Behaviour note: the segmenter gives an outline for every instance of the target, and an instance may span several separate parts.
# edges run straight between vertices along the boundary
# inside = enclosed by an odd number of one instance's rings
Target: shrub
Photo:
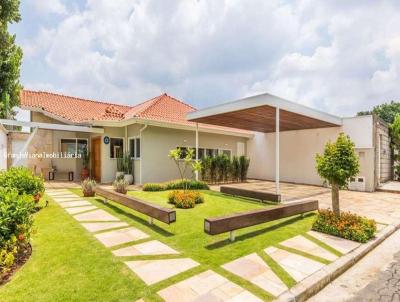
[[[143,187],[142,191],[153,191],[151,192],[160,191],[165,191],[166,189],[165,185],[160,183],[146,183]]]
[[[194,208],[196,204],[204,203],[204,199],[203,195],[199,192],[195,191],[183,191],[175,190],[171,192],[170,192],[168,196],[168,203],[174,204],[177,208],[181,208],[185,209],[190,208]]]
[[[186,189],[195,190],[209,190],[209,186],[205,182],[188,179],[183,179],[185,180],[179,180],[167,182],[165,185],[165,189],[168,190],[178,190],[188,188]]]
[[[338,215],[328,208],[324,210],[319,210],[318,216],[312,227],[313,230],[318,231],[336,236],[355,241],[359,242],[364,243],[373,237],[376,230],[376,221],[348,212],[342,212]]]
[[[128,183],[123,179],[118,179],[120,180],[115,180],[113,184],[114,190],[119,193],[125,194],[127,193],[127,189]]]
[[[13,167],[0,173],[0,187],[13,188],[17,190],[19,195],[26,194],[35,197],[36,202],[44,192],[44,182],[42,177],[35,176],[32,171],[24,167]]]
[[[12,265],[18,252],[24,248],[29,241],[33,223],[33,213],[35,210],[35,205],[31,196],[25,194],[21,195],[19,193],[16,189],[0,188],[0,275],[4,274]]]
[[[86,197],[91,197],[95,195],[95,191],[94,190],[96,186],[96,181],[93,179],[88,178],[84,180],[83,180],[81,185],[82,187],[83,195]]]

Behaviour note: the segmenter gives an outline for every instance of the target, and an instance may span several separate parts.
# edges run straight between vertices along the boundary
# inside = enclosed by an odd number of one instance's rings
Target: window
[[[87,150],[88,146],[88,140],[86,139],[82,139],[72,138],[70,139],[62,139],[60,140],[61,152],[65,155],[69,156],[70,157],[77,157],[81,158],[83,153]]]
[[[110,138],[110,158],[114,158],[123,157],[124,143],[122,138]]]
[[[139,159],[140,157],[140,138],[130,138],[129,141],[129,153],[131,158]]]
[[[228,149],[222,150],[221,148],[220,153],[220,154],[224,154],[228,156],[230,159],[231,157],[231,150],[226,150]]]

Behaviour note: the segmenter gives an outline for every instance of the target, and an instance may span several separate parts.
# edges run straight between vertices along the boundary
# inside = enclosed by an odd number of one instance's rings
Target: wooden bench
[[[257,199],[264,201],[270,201],[281,202],[281,195],[263,191],[251,190],[236,187],[226,186],[221,186],[220,188],[220,192],[226,194],[237,196],[250,198]]]
[[[108,199],[125,206],[148,216],[149,216],[149,223],[152,224],[153,222],[153,218],[165,223],[168,224],[172,223],[176,221],[176,211],[172,209],[165,208],[139,199],[135,197],[123,194],[113,191],[97,187],[95,190],[96,195],[103,196],[106,203]]]
[[[313,211],[318,210],[318,200],[309,200],[305,201],[294,202],[289,204],[279,205],[272,208],[257,210],[219,217],[213,218],[206,218],[204,221],[204,232],[211,235],[222,234],[220,233],[230,232],[230,240],[234,241],[235,237],[233,231],[239,229],[260,224],[263,223],[280,219],[298,214],[302,214]]]

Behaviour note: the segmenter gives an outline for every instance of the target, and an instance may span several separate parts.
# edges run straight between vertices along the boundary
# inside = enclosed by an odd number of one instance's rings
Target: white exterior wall
[[[4,170],[7,169],[7,140],[8,142],[6,130],[1,126],[0,127],[0,170]]]
[[[350,137],[355,144],[357,153],[361,152],[362,158],[360,158],[360,176],[366,177],[366,191],[374,191],[374,155],[373,132],[373,120],[372,116],[364,116],[366,117],[344,118],[342,127],[338,127],[280,132],[280,180],[288,182],[317,185],[323,185],[323,181],[318,174],[315,167],[315,157],[317,153],[322,153],[325,145],[329,140],[335,140],[341,131],[350,136]],[[249,178],[275,180],[275,133],[257,133],[254,138],[248,141],[248,156],[250,157]]]

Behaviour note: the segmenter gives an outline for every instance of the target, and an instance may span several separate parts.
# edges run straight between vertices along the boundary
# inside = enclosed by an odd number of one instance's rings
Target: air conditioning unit
[[[349,190],[358,191],[364,191],[366,190],[365,177],[363,176],[358,176],[356,177],[351,179],[349,183]]]

